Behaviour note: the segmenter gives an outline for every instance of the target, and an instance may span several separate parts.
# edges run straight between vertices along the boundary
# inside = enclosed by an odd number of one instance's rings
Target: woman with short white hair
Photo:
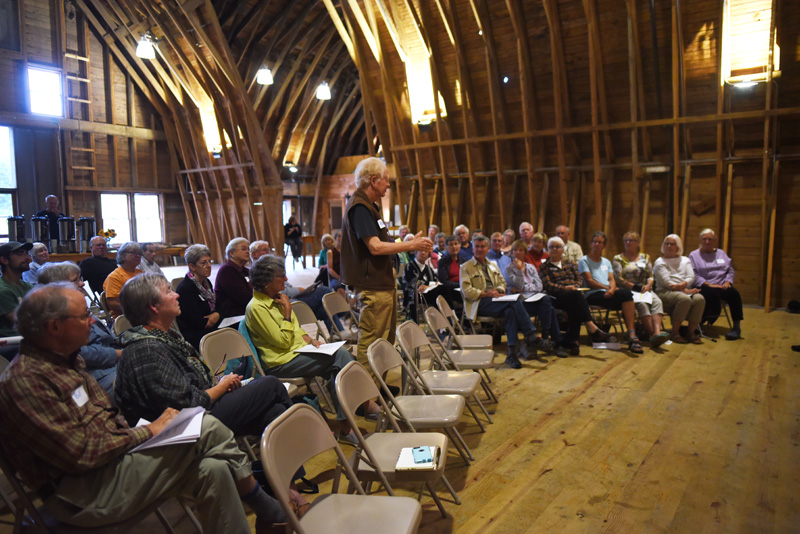
[[[695,277],[691,262],[688,257],[683,256],[683,245],[680,237],[674,233],[665,237],[661,247],[662,257],[658,258],[654,265],[653,272],[656,282],[656,293],[662,301],[665,311],[671,314],[672,326],[671,337],[673,342],[698,344],[703,343],[696,332],[705,307],[705,300],[698,289],[694,287]],[[684,321],[688,321],[688,329],[686,337],[680,335],[680,326]]]
[[[49,261],[49,252],[46,245],[40,242],[35,242],[29,252],[28,252],[32,260],[27,271],[23,272],[22,279],[29,284],[36,285],[38,280],[38,273],[40,268]]]
[[[220,267],[215,280],[214,290],[217,299],[216,310],[224,317],[234,317],[244,315],[246,307],[252,297],[252,286],[249,281],[249,271],[246,266],[250,259],[249,243],[247,239],[238,237],[231,240],[226,247],[226,256],[228,261]]]

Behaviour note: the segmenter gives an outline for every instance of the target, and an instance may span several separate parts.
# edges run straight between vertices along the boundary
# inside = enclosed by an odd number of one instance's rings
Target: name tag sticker
[[[608,269],[607,265],[601,265],[601,270],[604,271],[608,271]]]
[[[72,398],[78,407],[82,407],[88,402],[89,398],[87,393],[83,385],[74,390],[72,394]]]
[[[386,229],[386,226],[383,220],[379,219],[378,221],[378,225],[380,229]]]
[[[716,263],[722,265],[726,264],[725,263],[725,260],[722,258],[718,258],[717,260],[716,258]]]
[[[646,266],[646,262],[644,261],[640,261],[636,263],[639,268],[645,268]]]

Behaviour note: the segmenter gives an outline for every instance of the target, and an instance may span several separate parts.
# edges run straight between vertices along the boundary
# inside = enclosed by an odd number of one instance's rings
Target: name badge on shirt
[[[386,226],[383,220],[381,219],[378,220],[378,225],[380,229],[386,229]]]
[[[723,265],[725,264],[725,260],[722,258],[717,258],[716,261],[717,264]]]
[[[72,398],[78,407],[81,407],[87,403],[89,399],[88,395],[83,385],[82,385],[75,389],[72,394]]]
[[[646,262],[642,260],[641,260],[637,262],[637,266],[642,269],[646,267]]]
[[[601,265],[601,270],[604,271],[608,271],[608,266],[606,265]]]

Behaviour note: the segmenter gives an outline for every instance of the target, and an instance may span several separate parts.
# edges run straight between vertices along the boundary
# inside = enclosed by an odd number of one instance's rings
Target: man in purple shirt
[[[706,299],[706,305],[702,321],[711,324],[718,318],[721,312],[721,301],[725,300],[729,306],[733,322],[733,329],[725,335],[727,340],[735,340],[740,338],[741,334],[740,323],[743,319],[742,301],[738,290],[733,286],[734,280],[734,271],[730,257],[723,251],[717,248],[717,240],[714,230],[707,228],[700,233],[701,242],[699,248],[691,252],[689,256],[695,275],[695,287],[699,288],[701,295]]]

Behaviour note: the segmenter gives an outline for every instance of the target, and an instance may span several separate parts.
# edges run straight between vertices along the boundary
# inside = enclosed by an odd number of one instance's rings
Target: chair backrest
[[[376,399],[383,410],[382,415],[396,433],[401,431],[385,400],[381,395],[370,374],[362,364],[355,360],[350,362],[336,375],[335,384],[336,391],[340,406],[360,443],[372,462],[375,463],[374,455],[366,447],[355,417],[356,408],[371,399]]]
[[[420,349],[427,347],[431,354],[432,358],[431,366],[437,365],[441,369],[459,369],[450,358],[438,336],[434,336],[442,349],[438,352],[420,326],[412,321],[407,321],[397,328],[397,337],[401,347],[410,363],[413,363],[413,360],[418,359],[417,354]],[[442,358],[447,359],[447,364]]]
[[[105,292],[104,290],[101,294],[100,292],[99,302],[101,307],[106,314],[110,314],[110,309],[108,304],[107,297]]]
[[[176,277],[178,278],[173,278],[170,283],[173,291],[177,291],[177,289],[180,284],[185,278],[186,277]]]
[[[329,341],[328,336],[327,329],[323,328],[321,323],[316,317],[309,305],[301,301],[292,301],[292,309],[295,313],[299,323],[304,330],[314,339],[321,339],[326,343]],[[307,325],[312,325],[313,332],[309,329]]]
[[[446,340],[445,346],[449,348],[454,344],[459,348],[463,348],[461,345],[451,324],[440,311],[432,307],[430,307],[425,310],[425,317],[428,324],[435,337],[442,341]],[[440,337],[441,331],[445,331],[446,335],[444,338]]]
[[[224,361],[236,358],[244,357],[248,357],[252,358],[255,370],[258,374],[263,376],[264,372],[257,357],[253,353],[251,348],[242,334],[231,328],[223,328],[204,335],[200,342],[200,352],[204,362],[208,365],[212,372],[216,373],[219,368],[224,367]]]
[[[120,316],[116,318],[113,324],[113,330],[115,335],[118,336],[128,329],[132,328],[132,325],[128,319],[124,315],[120,315]]]
[[[351,313],[351,308],[344,298],[339,293],[334,291],[323,296],[323,305],[327,313],[332,317],[340,313]]]
[[[454,310],[450,306],[446,299],[441,295],[437,297],[436,302],[439,309],[444,316],[451,324],[453,328],[457,329],[457,334],[464,335],[465,333],[457,316]]]
[[[329,450],[334,450],[337,456],[339,465],[344,468],[347,478],[359,494],[365,495],[364,490],[322,416],[312,407],[303,403],[294,405],[269,424],[262,435],[261,444],[261,458],[266,476],[275,495],[285,512],[293,530],[299,534],[305,533],[289,502],[289,487],[297,470],[311,458]],[[333,492],[337,492],[339,471],[337,467],[337,477],[334,481]]]
[[[395,398],[390,389],[385,381],[385,374],[394,369],[402,368],[407,379],[407,383],[419,394],[426,394],[421,386],[416,380],[416,374],[411,370],[395,347],[385,339],[381,338],[371,344],[367,350],[367,358],[374,375],[378,381],[385,397],[389,399],[392,406],[396,405]]]

